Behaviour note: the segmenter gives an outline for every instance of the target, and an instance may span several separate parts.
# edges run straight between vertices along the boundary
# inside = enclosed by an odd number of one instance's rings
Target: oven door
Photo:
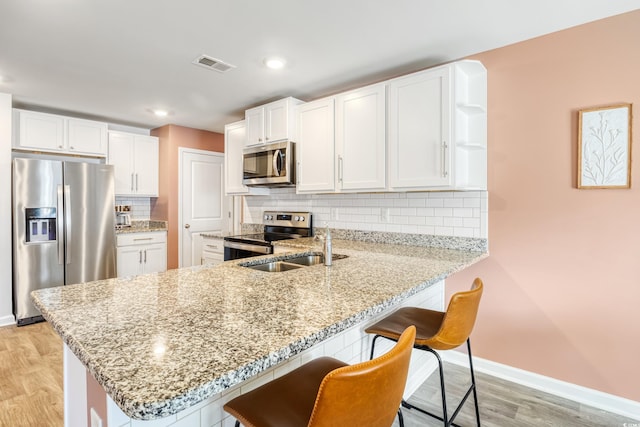
[[[258,256],[265,255],[273,253],[273,248],[270,244],[269,246],[257,245],[249,243],[244,243],[224,240],[224,261],[233,260]]]
[[[295,184],[294,169],[294,143],[290,141],[275,143],[247,149],[243,153],[243,184],[250,186],[287,186]]]

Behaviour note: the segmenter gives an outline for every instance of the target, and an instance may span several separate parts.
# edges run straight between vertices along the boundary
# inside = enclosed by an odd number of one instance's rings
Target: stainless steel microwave
[[[243,184],[250,186],[259,186],[272,187],[291,186],[295,185],[295,143],[291,141],[283,141],[281,142],[271,143],[245,149],[243,153]]]

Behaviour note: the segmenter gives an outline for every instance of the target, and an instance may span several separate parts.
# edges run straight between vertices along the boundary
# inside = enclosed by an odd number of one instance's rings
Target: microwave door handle
[[[280,169],[278,165],[278,159],[279,159],[281,155],[281,151],[282,150],[278,149],[274,151],[272,162],[274,176],[279,177],[280,175]]]

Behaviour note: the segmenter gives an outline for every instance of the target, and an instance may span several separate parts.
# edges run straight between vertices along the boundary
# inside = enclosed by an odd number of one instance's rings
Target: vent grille
[[[212,57],[207,55],[199,55],[192,63],[201,67],[217,71],[223,73],[228,71],[233,68],[237,67],[233,65]]]

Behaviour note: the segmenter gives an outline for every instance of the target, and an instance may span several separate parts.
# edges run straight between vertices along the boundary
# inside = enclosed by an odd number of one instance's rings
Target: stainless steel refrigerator
[[[30,292],[39,289],[116,277],[114,186],[113,166],[101,164],[25,158],[13,158],[13,308],[19,326],[42,320],[41,314],[30,301]]]

